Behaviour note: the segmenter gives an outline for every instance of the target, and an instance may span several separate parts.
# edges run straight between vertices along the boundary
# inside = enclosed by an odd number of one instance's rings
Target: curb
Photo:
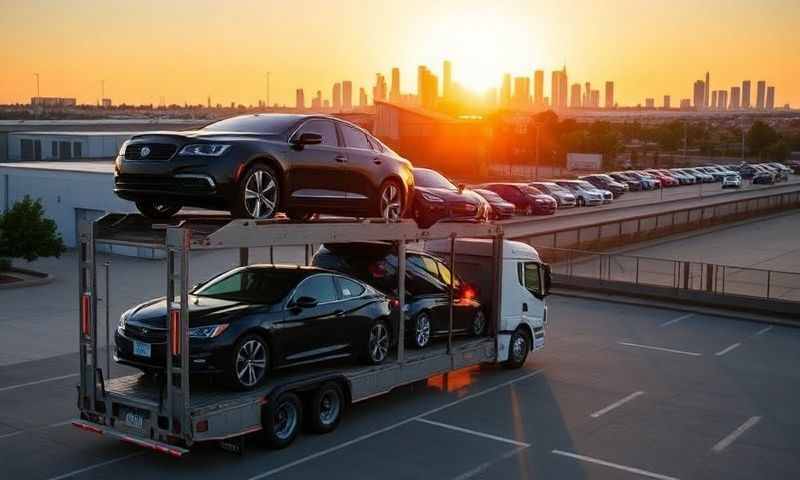
[[[0,284],[0,290],[20,288],[42,285],[50,283],[56,278],[51,274],[47,274],[23,268],[16,268],[12,267],[8,272],[15,272],[36,277],[32,279],[15,282],[7,284]]]

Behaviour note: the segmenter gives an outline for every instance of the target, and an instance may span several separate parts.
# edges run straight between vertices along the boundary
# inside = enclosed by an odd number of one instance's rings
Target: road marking
[[[660,351],[686,355],[693,356],[702,356],[702,353],[691,352],[678,350],[662,347],[652,346],[637,344],[626,342],[618,342],[619,344],[629,346]]]
[[[593,418],[598,418],[603,415],[636,398],[641,395],[645,393],[644,391],[637,391],[613,403],[602,409],[595,412],[590,415]]]
[[[576,459],[628,472],[638,474],[644,476],[661,480],[679,480],[675,477],[672,477],[651,472],[637,468],[613,463],[595,458],[559,450],[552,450],[551,453]]]
[[[757,332],[755,335],[759,336],[764,334],[768,332],[774,328],[774,326],[769,326]]]
[[[694,313],[690,313],[685,315],[684,315],[665,322],[659,325],[659,327],[664,327],[677,323],[681,321],[692,317],[696,315]]]
[[[142,451],[138,451],[121,457],[119,457],[103,462],[99,463],[80,469],[48,479],[49,480],[61,480],[83,473],[108,465],[143,455],[148,452]]]
[[[472,469],[464,473],[453,478],[453,480],[466,480],[484,472],[494,465],[502,461],[512,457],[518,453],[526,449],[528,447],[519,447],[508,452],[495,459],[487,461]]]
[[[754,416],[749,419],[730,434],[718,442],[712,449],[713,452],[720,453],[723,451],[739,437],[749,429],[756,425],[762,418],[759,416]]]
[[[720,351],[714,354],[717,356],[722,356],[731,351],[737,348],[742,344],[740,343],[736,343],[732,345],[731,345]]]
[[[347,447],[410,423],[416,420],[464,402],[487,394],[530,378],[543,372],[543,369],[539,369],[530,373],[488,388],[480,392],[475,393],[432,409],[415,416],[410,417],[388,426],[360,436],[327,449],[316,452],[281,466],[251,477],[247,480],[257,480],[268,477],[315,459],[340,450]]]
[[[0,439],[3,439],[23,434],[27,432],[33,432],[61,426],[67,425],[71,423],[72,419],[61,422],[55,423],[48,425],[25,430],[25,429],[1,435],[0,434]]]
[[[452,425],[421,418],[417,418],[416,421],[448,429],[489,439],[501,442],[512,444],[521,447],[530,447],[530,444],[481,432]]]
[[[71,374],[34,381],[21,384],[13,385],[4,387],[0,387],[0,392],[12,390],[25,387],[64,379],[79,376],[79,372]]]

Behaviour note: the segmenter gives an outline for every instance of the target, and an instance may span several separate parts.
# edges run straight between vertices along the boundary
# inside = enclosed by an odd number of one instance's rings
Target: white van
[[[504,240],[502,255],[502,280],[498,287],[500,292],[500,326],[497,335],[498,342],[497,362],[505,362],[510,366],[518,366],[523,363],[529,352],[541,349],[544,345],[547,316],[547,306],[545,300],[550,284],[550,267],[542,262],[536,250],[529,245],[516,241]],[[479,291],[488,293],[494,288],[492,240],[480,239],[457,239],[455,243],[455,269],[457,274],[469,283],[478,287]],[[424,250],[445,260],[450,257],[451,244],[450,240],[425,241]],[[489,305],[488,311],[493,311],[494,305]]]

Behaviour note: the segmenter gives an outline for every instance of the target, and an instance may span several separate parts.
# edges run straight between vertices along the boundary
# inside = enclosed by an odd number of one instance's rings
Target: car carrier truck
[[[383,220],[328,220],[300,223],[278,220],[249,220],[210,216],[183,216],[160,225],[139,215],[111,213],[93,222],[79,223],[79,323],[80,379],[77,402],[80,417],[72,422],[78,428],[179,457],[199,442],[220,442],[225,448],[241,451],[245,435],[261,431],[274,447],[289,445],[301,427],[300,419],[312,415],[327,415],[308,424],[335,427],[346,406],[389,392],[394,388],[481,363],[502,363],[510,367],[521,367],[529,352],[543,348],[547,310],[544,302],[549,282],[549,269],[531,246],[503,239],[502,226],[490,223],[440,223],[422,230],[411,219],[388,223]],[[239,264],[248,265],[251,249],[282,246],[305,246],[307,264],[316,244],[371,241],[392,242],[396,247],[398,262],[398,316],[403,315],[405,298],[406,245],[419,245],[449,263],[451,271],[482,290],[489,325],[483,337],[457,338],[452,334],[452,307],[448,339],[419,350],[407,349],[403,341],[396,341],[388,361],[375,366],[341,363],[270,372],[265,383],[250,391],[235,391],[199,380],[189,372],[189,317],[188,312],[190,253],[195,250],[239,249]],[[97,246],[103,244],[156,248],[165,251],[168,308],[165,373],[154,376],[141,373],[109,379],[109,358],[103,363],[98,345],[98,315]],[[405,339],[405,321],[396,321],[396,339]],[[333,409],[314,404],[326,400],[342,407]]]

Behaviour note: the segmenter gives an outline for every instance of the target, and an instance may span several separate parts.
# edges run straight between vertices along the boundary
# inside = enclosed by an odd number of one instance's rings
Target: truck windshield
[[[300,279],[300,275],[293,271],[280,270],[269,268],[251,268],[227,273],[219,276],[194,290],[192,294],[199,297],[207,297],[258,304],[273,304],[278,302],[286,296],[290,290]]]

